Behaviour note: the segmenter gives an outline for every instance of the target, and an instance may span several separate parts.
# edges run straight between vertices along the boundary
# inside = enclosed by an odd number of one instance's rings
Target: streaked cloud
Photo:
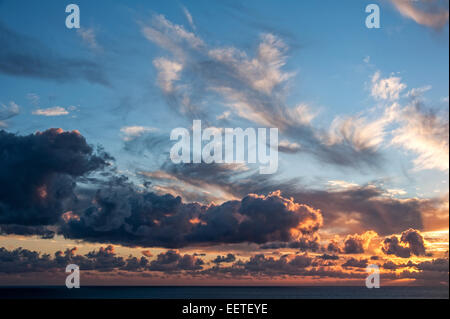
[[[69,113],[70,112],[63,107],[57,106],[53,107],[44,109],[38,109],[32,112],[32,114],[37,115],[45,116],[49,117],[56,116],[68,115]]]
[[[184,6],[182,6],[182,9],[185,16],[191,28],[195,31],[196,29],[196,27],[192,16],[188,9]]]
[[[158,131],[156,128],[143,126],[125,126],[127,127],[122,127],[120,130],[123,135],[123,140],[128,142],[133,140],[147,133],[149,133]]]

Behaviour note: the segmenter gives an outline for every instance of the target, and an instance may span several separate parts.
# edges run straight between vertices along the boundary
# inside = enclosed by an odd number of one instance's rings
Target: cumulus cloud
[[[306,205],[296,203],[291,199],[283,198],[279,192],[275,192],[266,196],[262,196],[251,194],[240,200],[229,201],[218,206],[214,205],[204,206],[197,203],[183,203],[180,197],[175,197],[171,195],[157,195],[153,193],[139,192],[129,187],[125,186],[99,190],[96,194],[93,205],[84,211],[78,213],[79,218],[70,220],[62,226],[61,232],[68,238],[81,239],[97,242],[119,243],[123,245],[142,246],[183,247],[196,244],[245,243],[243,242],[262,243],[273,241],[295,241],[301,238],[316,233],[322,225],[322,218],[320,212]]]
[[[21,248],[10,250],[0,246],[0,273],[7,273],[44,272],[60,271],[65,268],[68,264],[75,264],[79,266],[82,271],[110,272],[116,271],[139,272],[151,272],[156,271],[166,273],[178,273],[184,271],[200,271],[203,267],[204,261],[196,256],[187,254],[181,255],[177,251],[171,250],[159,254],[156,259],[149,261],[148,256],[139,258],[131,255],[126,258],[117,255],[113,246],[109,245],[95,250],[93,250],[83,255],[78,255],[76,247],[62,251],[55,252],[53,256]]]
[[[78,254],[76,247],[56,252],[52,255],[21,248],[10,250],[0,247],[0,274],[48,273],[51,277],[57,272],[62,272],[69,263],[78,264],[82,271],[89,271],[89,275],[96,274],[111,273],[117,276],[119,272],[122,274],[148,277],[150,273],[155,272],[169,276],[173,275],[177,277],[181,274],[214,278],[251,278],[257,280],[263,278],[308,277],[326,279],[354,279],[363,280],[368,275],[362,271],[354,271],[360,268],[366,268],[369,259],[359,259],[351,258],[347,259],[340,266],[333,261],[338,260],[338,256],[325,255],[314,257],[307,254],[298,255],[290,254],[285,254],[278,257],[269,257],[262,254],[256,254],[245,260],[235,260],[230,256],[219,256],[217,265],[208,267],[198,254],[183,254],[171,249],[161,253],[153,260],[143,256],[139,258],[131,255],[125,258],[116,253],[113,246],[109,245],[89,252],[83,255]],[[401,264],[395,264],[391,261],[385,262],[382,267],[388,271],[382,274],[386,280],[399,279],[412,279],[424,284],[448,283],[448,258],[438,258],[415,263],[411,261]],[[402,272],[398,273],[392,272],[403,268]],[[228,265],[218,265],[224,261]]]
[[[303,185],[301,179],[295,178],[280,181],[274,177],[261,175],[252,171],[220,164],[205,164],[175,165],[171,163],[167,163],[162,166],[160,171],[149,172],[143,176],[149,181],[157,185],[161,181],[170,185],[180,184],[182,187],[177,193],[192,200],[206,202],[211,201],[211,192],[216,191],[224,198],[241,198],[249,193],[267,194],[276,189],[281,190],[286,196],[295,198],[299,202],[304,203],[312,207],[320,209],[327,228],[335,228],[347,233],[363,232],[371,228],[378,234],[385,235],[399,233],[408,228],[423,229],[423,214],[436,212],[436,206],[443,201],[438,199],[397,198],[391,195],[387,196],[389,191],[374,184],[360,185],[343,181],[330,181],[331,188],[326,190],[318,190],[314,187]],[[208,196],[199,196],[199,190],[192,195],[186,190],[192,188],[203,190],[208,189]]]
[[[423,237],[419,231],[413,229],[409,229],[402,233],[400,239],[396,236],[392,236],[387,238],[383,241],[381,249],[387,255],[394,255],[403,258],[408,258],[413,255],[420,256],[424,256],[426,251]]]
[[[348,235],[345,240],[343,249],[344,253],[351,254],[359,254],[364,253],[370,244],[371,240],[376,237],[377,237],[377,233],[373,231],[368,231],[360,235],[356,234],[352,235]]]
[[[96,154],[91,146],[89,146],[83,136],[78,131],[66,132],[61,129],[51,129],[26,136],[20,136],[0,130],[0,175],[2,182],[0,186],[0,224],[15,224],[29,226],[48,225],[55,224],[65,211],[66,206],[70,207],[75,196],[74,191],[76,178],[83,176],[107,165],[107,161],[110,157],[104,153]]]
[[[162,253],[158,255],[156,260],[152,261],[149,265],[149,269],[153,271],[174,272],[178,272],[184,270],[191,270],[189,271],[199,270],[203,268],[204,261],[198,257],[186,254],[184,255],[179,254],[176,250],[170,250],[168,252]]]
[[[437,29],[440,29],[445,26],[448,22],[449,16],[449,12],[448,1],[434,0],[420,0],[416,1],[404,0],[391,0],[395,7],[403,16],[413,20],[418,24]]]

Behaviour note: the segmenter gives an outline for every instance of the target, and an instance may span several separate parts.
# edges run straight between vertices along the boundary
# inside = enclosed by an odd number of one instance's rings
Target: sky
[[[32,2],[0,0],[0,238],[0,285],[64,284],[66,264],[79,264],[85,284],[159,284],[364,285],[367,264],[379,265],[383,285],[448,285],[449,99],[448,0],[322,1],[76,1],[80,11],[80,28],[66,28],[66,3],[59,1]],[[170,161],[171,131],[179,126],[191,130],[193,120],[201,120],[204,128],[279,128],[279,165],[276,174],[260,175],[256,164],[176,164]],[[366,28],[366,6],[372,2],[380,6],[380,28]]]

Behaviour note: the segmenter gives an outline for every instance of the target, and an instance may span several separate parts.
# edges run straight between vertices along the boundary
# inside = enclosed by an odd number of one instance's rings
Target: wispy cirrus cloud
[[[201,118],[209,123],[223,119],[222,113],[230,117],[230,112],[243,120],[268,127],[277,127],[289,142],[302,146],[294,152],[308,153],[334,165],[351,166],[377,166],[381,159],[375,148],[368,144],[363,147],[353,145],[351,140],[336,140],[332,144],[326,143],[324,138],[329,132],[313,126],[312,121],[316,115],[307,104],[301,103],[294,107],[289,107],[285,102],[289,93],[290,83],[297,72],[286,68],[289,47],[281,38],[271,33],[261,34],[255,52],[248,52],[233,46],[222,47],[209,45],[194,32],[188,31],[182,26],[174,24],[161,15],[154,15],[148,24],[141,23],[141,31],[147,39],[169,53],[171,57],[156,57],[153,62],[158,72],[157,83],[168,102],[175,110],[185,117],[196,119]],[[209,109],[207,105],[220,105],[214,111]],[[292,153],[292,148],[281,148],[287,152]]]

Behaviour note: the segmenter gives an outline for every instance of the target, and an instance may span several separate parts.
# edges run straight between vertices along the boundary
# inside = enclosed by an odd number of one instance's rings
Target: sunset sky
[[[66,265],[73,263],[81,266],[82,284],[117,285],[195,285],[364,285],[367,264],[379,265],[382,285],[448,285],[449,207],[449,5],[447,0],[323,1],[206,1],[79,1],[81,29],[67,29],[65,1],[0,1],[0,285],[64,285]],[[208,128],[279,128],[279,168],[274,175],[261,175],[257,164],[173,164],[169,158],[171,130],[178,127],[190,128],[197,118]],[[380,5],[381,28],[367,29],[365,8],[370,2]]]

